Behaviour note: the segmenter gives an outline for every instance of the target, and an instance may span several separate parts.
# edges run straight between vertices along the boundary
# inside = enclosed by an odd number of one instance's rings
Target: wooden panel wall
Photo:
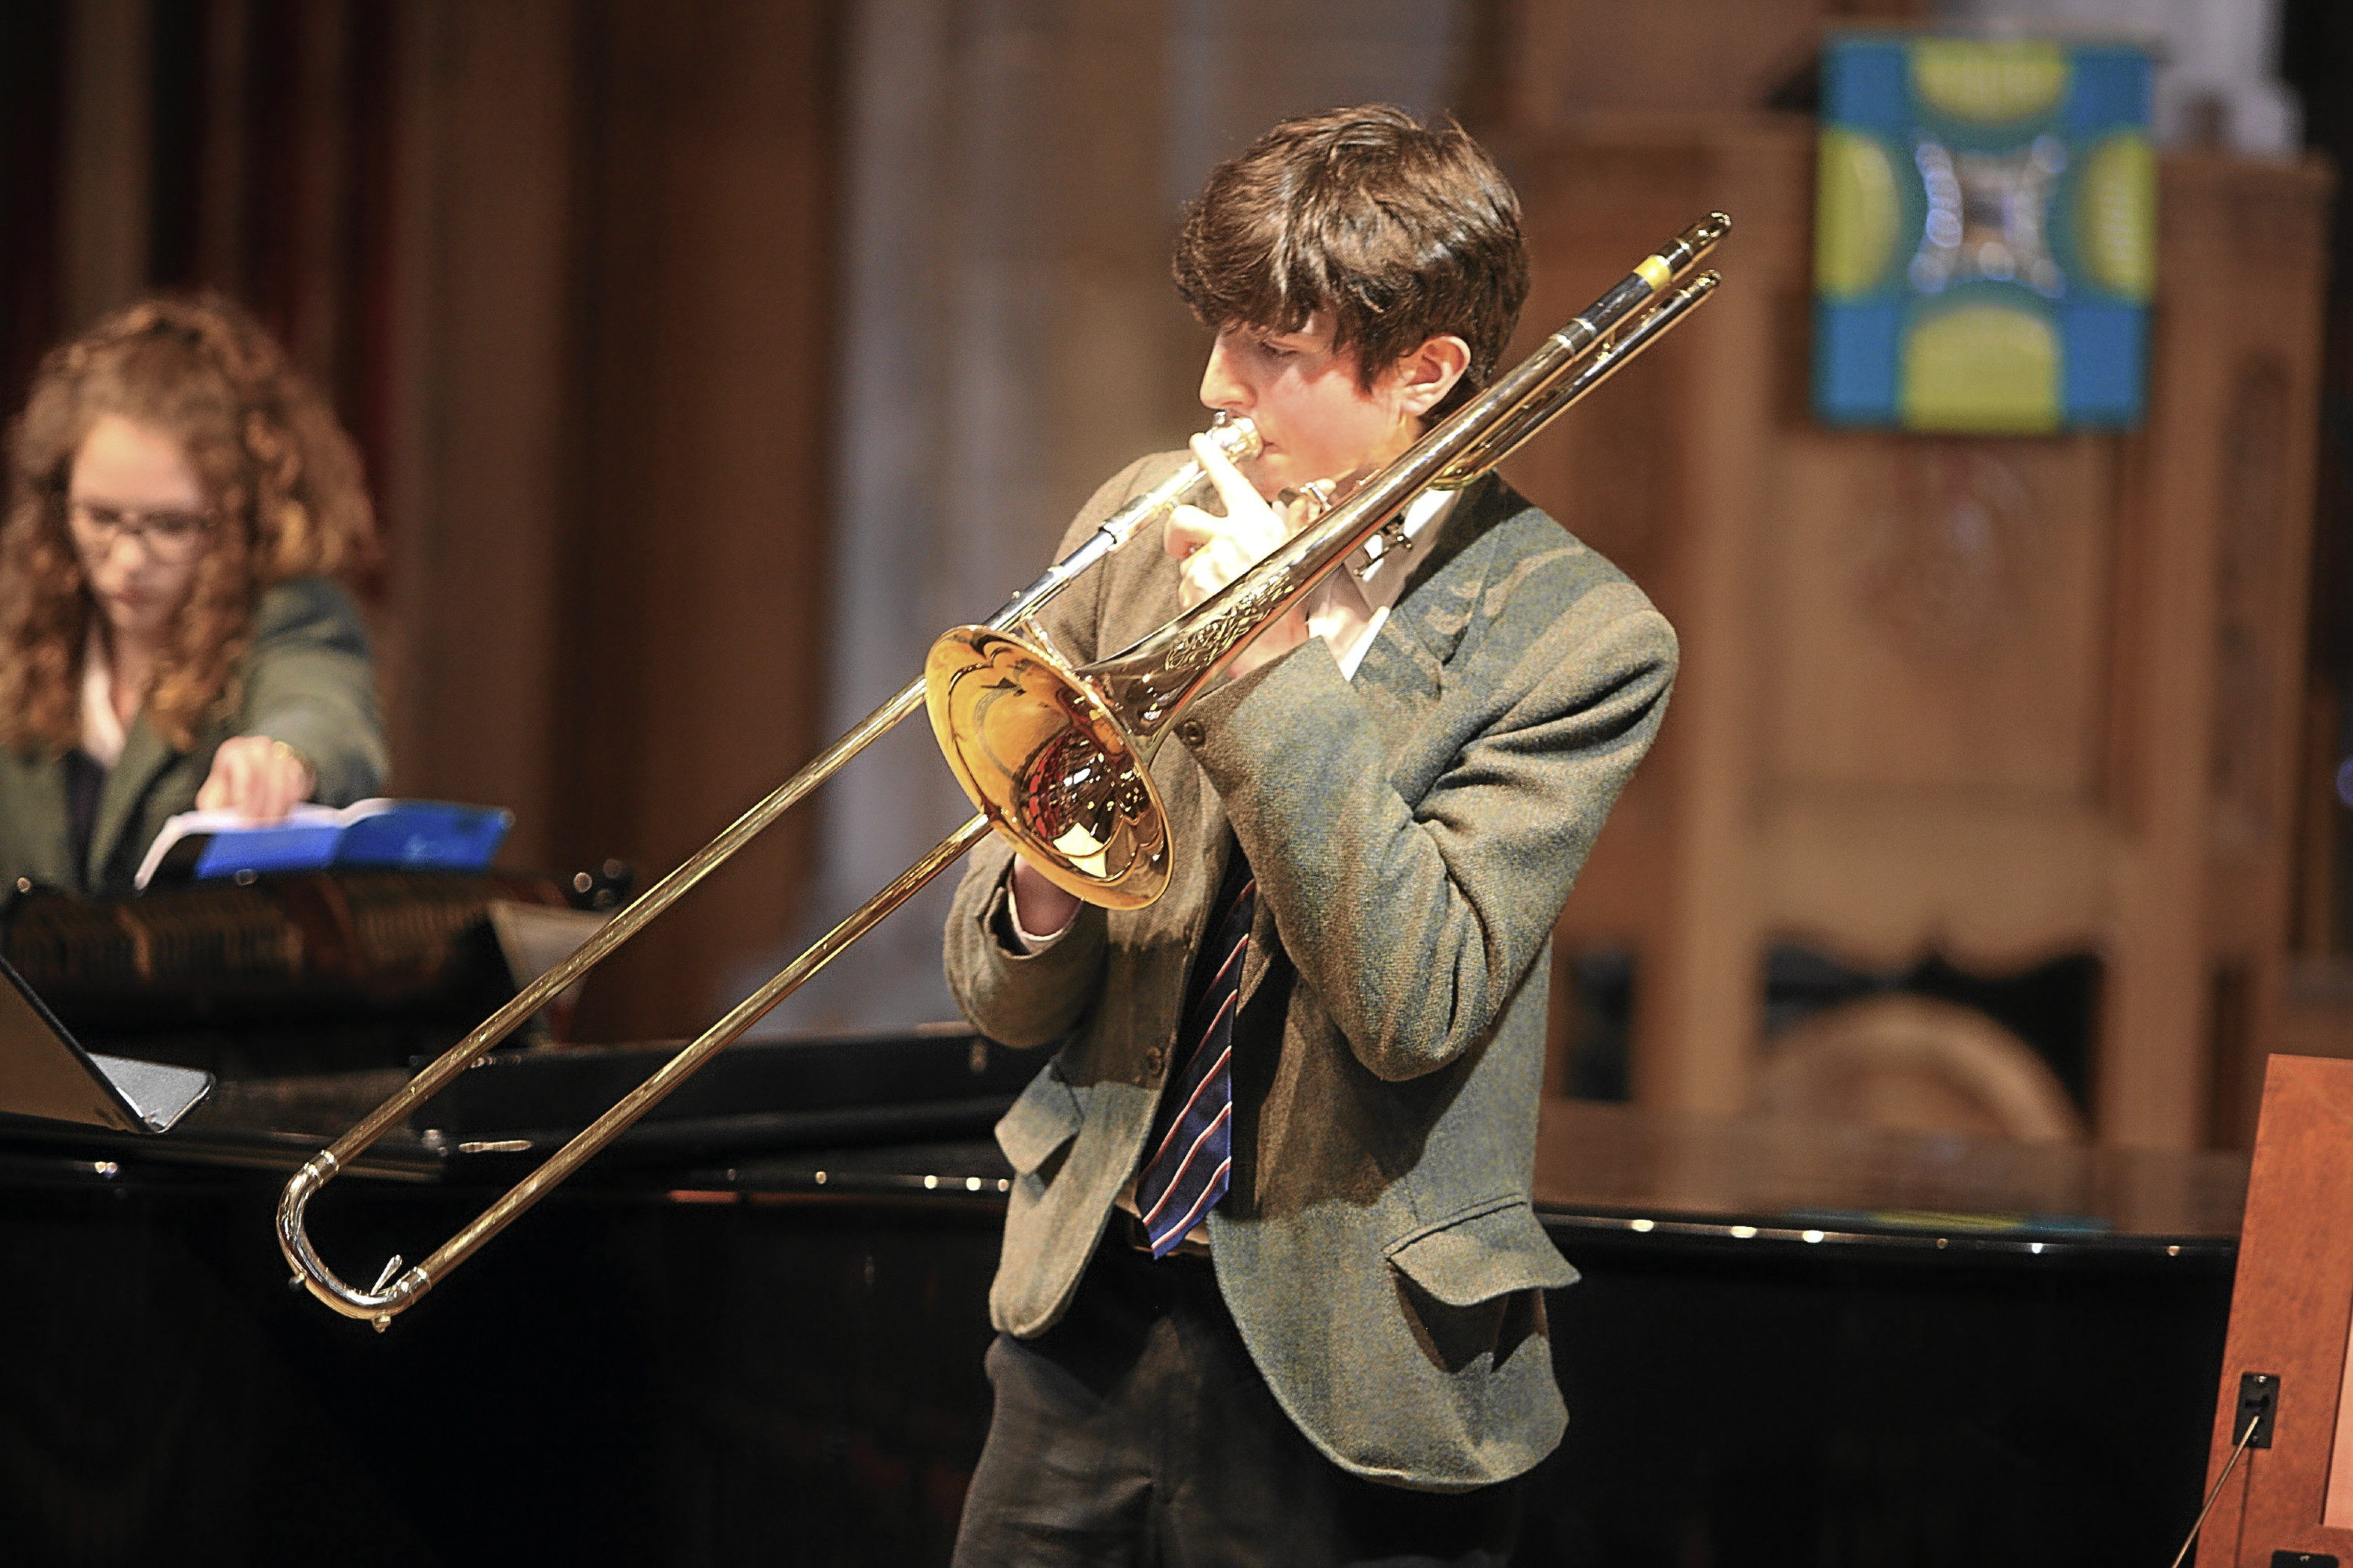
[[[404,334],[408,466],[400,478],[403,573],[394,609],[396,764],[402,790],[507,802],[517,811],[515,859],[564,872],[615,856],[659,876],[771,789],[817,747],[825,677],[824,575],[831,503],[837,138],[835,7],[743,0],[602,0],[602,4],[426,6],[410,46]],[[577,1028],[596,1038],[676,1036],[707,1022],[744,961],[791,926],[810,856],[810,825],[780,827],[592,980]]]
[[[593,856],[602,839],[656,875],[683,858],[814,752],[827,671],[821,598],[830,508],[835,136],[832,7],[752,0],[617,0],[584,18],[578,238],[565,540],[561,565],[553,842]],[[694,1031],[749,947],[792,922],[812,833],[805,820],[776,830],[646,938],[619,975],[640,976],[632,1004],[607,1015],[607,1030],[638,1036]]]

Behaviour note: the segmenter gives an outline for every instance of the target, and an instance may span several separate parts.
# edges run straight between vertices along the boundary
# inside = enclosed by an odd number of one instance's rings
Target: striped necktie
[[[1154,1127],[1155,1136],[1136,1187],[1136,1202],[1154,1256],[1163,1257],[1172,1251],[1226,1192],[1231,1167],[1229,1044],[1254,908],[1255,884],[1245,858],[1236,846],[1216,906],[1221,911],[1196,960],[1193,997],[1177,1038],[1191,1047],[1164,1092]]]

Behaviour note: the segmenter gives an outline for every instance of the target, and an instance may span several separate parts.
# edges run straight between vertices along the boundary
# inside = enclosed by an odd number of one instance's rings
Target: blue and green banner
[[[1876,34],[1835,37],[1825,46],[1816,212],[1814,405],[1827,424],[1957,432],[2024,433],[2137,424],[2144,410],[2148,307],[2154,281],[2156,164],[2149,135],[2150,60],[2131,46]]]

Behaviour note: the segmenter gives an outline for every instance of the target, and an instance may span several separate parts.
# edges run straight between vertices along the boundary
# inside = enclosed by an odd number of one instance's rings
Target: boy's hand
[[[1187,611],[1208,599],[1296,533],[1312,516],[1311,503],[1303,499],[1280,509],[1269,503],[1204,434],[1192,439],[1192,451],[1219,493],[1228,514],[1220,518],[1191,506],[1180,506],[1172,513],[1166,528],[1166,550],[1180,564],[1179,602]],[[1275,659],[1309,638],[1304,609],[1296,605],[1258,636],[1229,666],[1229,674],[1239,676]]]
[[[1042,942],[1061,934],[1073,920],[1082,901],[1046,877],[1026,856],[1017,854],[1012,868],[1011,891],[1017,931]]]

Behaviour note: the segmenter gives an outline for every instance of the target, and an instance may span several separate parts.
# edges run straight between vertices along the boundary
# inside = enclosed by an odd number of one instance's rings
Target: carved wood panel
[[[1780,790],[1958,789],[2046,804],[2085,804],[2096,793],[2098,715],[2102,710],[2111,449],[2094,440],[1972,441],[1810,432],[1788,439],[1778,456],[1769,579],[1759,585],[1769,624],[1771,782]]]
[[[2222,514],[2216,551],[2214,641],[2216,715],[2209,754],[2214,850],[2220,857],[2244,858],[2280,831],[2282,752],[2277,740],[2295,720],[2280,709],[2279,667],[2299,657],[2275,615],[2291,567],[2284,537],[2291,485],[2286,451],[2292,409],[2289,377],[2275,354],[2250,354],[2232,376],[2222,441]]]

